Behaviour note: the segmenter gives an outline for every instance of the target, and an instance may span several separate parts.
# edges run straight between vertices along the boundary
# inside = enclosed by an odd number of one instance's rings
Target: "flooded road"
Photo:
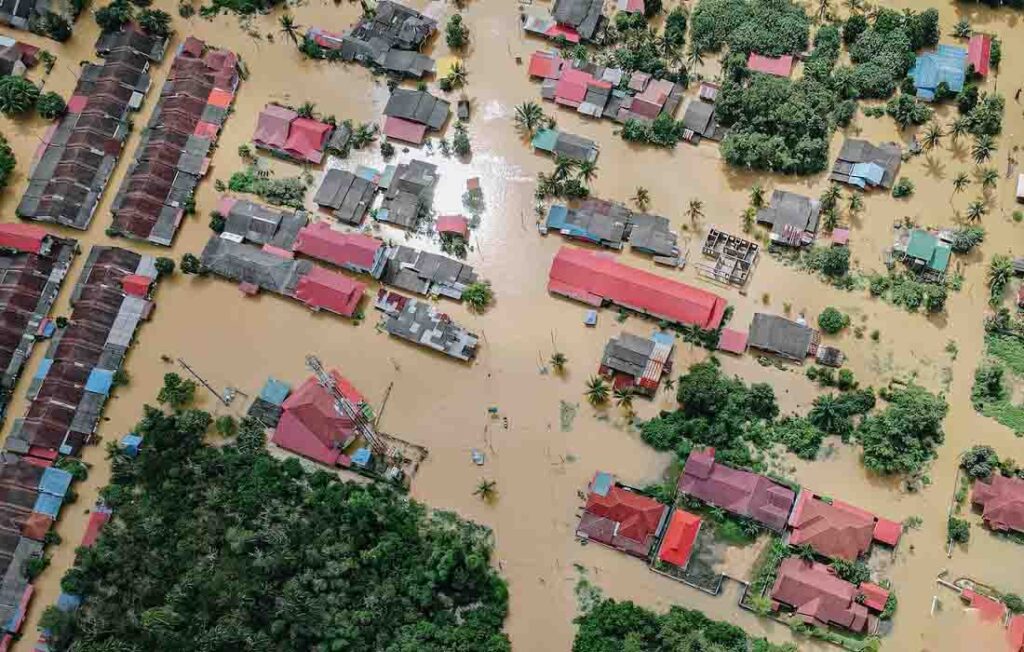
[[[474,40],[466,58],[474,114],[469,126],[474,153],[468,163],[427,154],[442,174],[434,206],[438,213],[459,212],[466,178],[480,176],[486,207],[467,260],[495,286],[496,304],[482,316],[446,300],[441,303],[454,319],[481,334],[482,348],[474,365],[463,365],[377,332],[372,307],[358,326],[271,295],[246,299],[227,281],[176,276],[159,287],[153,319],[141,328],[126,364],[132,380],[109,404],[99,434],[110,441],[130,430],[144,402],[153,400],[163,374],[176,368],[161,356],[182,357],[215,387],[235,386],[253,397],[269,374],[296,384],[307,376],[303,356],[313,352],[329,367],[336,367],[377,405],[391,386],[380,428],[431,449],[413,484],[411,495],[438,509],[449,509],[494,528],[497,560],[510,586],[510,613],[506,626],[515,650],[568,650],[574,634],[576,563],[605,594],[660,609],[676,604],[697,608],[779,642],[791,640],[787,629],[738,610],[731,592],[715,599],[648,571],[639,561],[595,546],[582,547],[572,538],[582,490],[596,469],[609,470],[633,485],[658,480],[671,458],[647,448],[614,407],[598,413],[583,402],[583,382],[595,372],[604,343],[623,328],[642,335],[654,326],[633,317],[619,325],[613,311],[602,310],[597,328],[583,328],[583,306],[549,296],[545,288],[551,258],[564,243],[558,235],[540,236],[534,226],[534,176],[553,167],[514,132],[511,118],[515,104],[538,98],[538,87],[515,60],[544,45],[521,36],[514,3],[470,2],[464,12]],[[855,324],[881,331],[877,342],[848,333],[836,338],[861,384],[884,385],[892,376],[914,377],[934,391],[950,387],[946,439],[925,490],[911,495],[861,469],[855,451],[841,446],[817,463],[792,463],[794,479],[812,488],[895,519],[920,516],[924,524],[907,535],[889,575],[901,600],[886,650],[978,650],[978,636],[965,636],[957,598],[933,582],[940,570],[1024,593],[1024,549],[996,539],[975,525],[969,549],[945,557],[945,523],[958,452],[975,443],[991,443],[1002,455],[1024,460],[1024,442],[993,421],[973,413],[969,399],[972,374],[982,349],[985,260],[1023,246],[1023,226],[1012,221],[1014,183],[1003,179],[984,223],[989,237],[964,268],[964,289],[951,294],[942,317],[914,315],[856,292],[835,291],[810,276],[763,256],[745,293],[709,284],[690,269],[669,274],[724,295],[736,308],[733,323],[744,329],[754,312],[766,310],[813,316],[829,304],[853,315]],[[235,17],[179,19],[175,3],[156,2],[175,16],[176,44],[189,33],[239,53],[250,67],[215,153],[210,176],[198,189],[196,218],[186,218],[171,253],[134,243],[121,245],[165,255],[198,254],[209,235],[207,217],[218,199],[213,182],[243,168],[236,149],[251,138],[258,112],[267,101],[315,102],[319,112],[358,122],[378,120],[387,88],[361,67],[304,60],[277,25],[279,11],[250,23],[259,40],[246,34]],[[588,120],[545,103],[563,129],[596,139],[602,147],[594,195],[624,201],[641,185],[650,190],[652,212],[670,217],[699,257],[699,237],[682,213],[692,198],[704,200],[704,226],[715,224],[737,233],[752,183],[818,195],[825,186],[824,175],[800,179],[741,173],[725,167],[713,143],[667,151],[631,146],[613,134],[614,124]],[[952,225],[951,178],[972,167],[965,146],[950,152],[948,140],[941,148],[904,165],[902,174],[913,179],[918,191],[909,201],[871,194],[854,225],[850,248],[861,269],[882,269],[881,249],[889,244],[892,223],[909,215],[923,225]],[[976,5],[941,4],[942,33],[946,35],[964,10],[976,29],[1002,36],[1004,71],[988,84],[1010,96],[996,164],[1002,171],[1007,151],[1024,140],[1024,119],[1012,93],[1024,83],[1021,13],[988,11]],[[30,649],[41,609],[54,602],[98,489],[109,471],[101,444],[85,450],[91,477],[78,486],[79,501],[65,508],[57,529],[66,543],[52,549],[52,565],[41,575],[18,652]],[[722,361],[727,372],[774,385],[784,411],[806,411],[817,390],[798,368],[761,367],[750,355]],[[170,64],[170,56],[153,71],[154,84],[88,233],[69,232],[84,244],[108,243],[109,207]],[[84,15],[70,44],[62,45],[27,34],[18,37],[43,46],[59,57],[46,86],[68,96],[79,60],[91,59],[97,26]],[[13,220],[31,156],[46,125],[0,118],[0,127],[18,153],[18,172],[0,202],[4,220]],[[341,31],[358,17],[358,3],[311,2],[292,8],[297,24]],[[900,139],[892,120],[857,118],[849,133],[876,140]],[[556,346],[570,361],[564,377],[539,372]],[[705,351],[680,342],[676,350],[677,371],[707,356]],[[498,500],[486,505],[471,494],[482,476],[497,482]],[[641,418],[672,406],[668,393],[650,402],[636,401]],[[570,432],[559,427],[560,401],[580,405]],[[66,315],[68,294],[85,258],[80,256],[54,312]],[[9,409],[12,417],[24,412],[28,372]],[[343,163],[381,163],[376,146]],[[301,167],[274,161],[277,176],[295,176]],[[624,252],[619,259],[639,267],[654,268],[643,258]],[[484,468],[470,462],[472,447],[488,453]],[[940,593],[946,609],[930,617],[933,596]],[[201,407],[216,412],[226,409],[204,394]],[[508,420],[508,429],[486,412],[492,405]],[[431,47],[435,58],[447,53],[442,36]],[[413,245],[436,249],[436,243],[416,236]],[[945,349],[952,339],[960,350],[954,361]],[[38,346],[28,369],[35,370],[44,348]],[[954,201],[962,208],[974,196],[968,191]],[[923,9],[922,3],[884,3]],[[412,156],[399,148],[399,162]]]

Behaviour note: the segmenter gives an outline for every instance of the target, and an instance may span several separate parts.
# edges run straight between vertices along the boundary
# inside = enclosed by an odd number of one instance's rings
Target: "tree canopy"
[[[731,51],[746,54],[754,52],[768,56],[776,56],[799,53],[805,50],[808,44],[810,21],[803,8],[790,0],[700,0],[693,12],[691,32],[692,47],[698,52],[717,51],[727,44]]]
[[[888,403],[884,409],[865,418],[857,432],[857,436],[863,447],[862,459],[865,466],[876,472],[886,474],[917,474],[935,455],[935,449],[945,439],[941,424],[949,407],[943,397],[932,394],[917,384],[911,384],[889,390],[882,395]]]
[[[112,479],[101,495],[116,512],[94,547],[79,549],[75,565],[62,580],[62,590],[84,597],[80,609],[66,614],[52,607],[43,615],[43,625],[51,630],[51,650],[92,650],[146,651],[375,650],[390,652],[507,652],[511,646],[501,627],[507,611],[507,586],[490,566],[491,532],[446,512],[432,512],[383,485],[346,483],[325,472],[307,473],[296,459],[277,460],[265,452],[262,427],[252,419],[241,422],[236,442],[220,447],[207,446],[202,439],[212,420],[209,414],[188,408],[169,413],[147,406],[137,430],[145,442],[139,457],[131,460],[113,450]]]

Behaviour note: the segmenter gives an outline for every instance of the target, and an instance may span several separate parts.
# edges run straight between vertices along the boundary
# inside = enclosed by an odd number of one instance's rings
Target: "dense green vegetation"
[[[871,295],[885,300],[910,312],[916,312],[922,308],[928,313],[937,313],[944,310],[946,300],[948,296],[948,289],[945,282],[931,282],[919,280],[917,276],[909,272],[896,273],[891,271],[889,274],[873,274],[868,277],[868,288]]]
[[[899,474],[913,477],[919,475],[934,457],[936,448],[945,439],[941,424],[949,407],[943,397],[932,394],[917,384],[895,386],[882,391],[880,395],[887,403],[883,409],[864,418],[856,432],[855,436],[863,448],[862,461],[867,468],[882,474]]]
[[[1024,405],[1015,404],[1012,400],[1012,389],[1024,375],[1024,331],[1020,330],[1020,320],[1011,320],[1005,309],[986,323],[985,356],[976,369],[972,389],[971,398],[974,409],[1011,429],[1018,434],[1024,433]]]
[[[305,195],[307,188],[307,179],[300,177],[292,177],[281,179],[275,179],[259,176],[254,169],[250,168],[244,171],[233,173],[226,187],[233,192],[248,193],[254,194],[267,202],[277,205],[283,205],[299,209],[303,208]]]
[[[699,52],[718,51],[727,45],[731,52],[747,54],[754,52],[770,56],[799,53],[807,48],[810,20],[801,6],[789,0],[701,0],[693,11],[691,33],[692,47]]]
[[[0,80],[0,112],[9,117],[18,117],[23,116],[34,109],[41,93],[39,88],[23,77],[17,76],[2,76]]]
[[[839,332],[848,326],[850,321],[848,316],[832,306],[825,308],[819,315],[817,320],[819,328],[825,333],[834,334]]]
[[[12,149],[6,138],[0,134],[0,191],[6,188],[16,164],[16,160]]]
[[[206,412],[185,408],[169,413],[147,406],[136,431],[146,439],[141,454],[134,461],[113,450],[111,483],[101,494],[116,512],[94,548],[78,550],[75,566],[63,577],[62,589],[85,598],[79,610],[66,614],[51,606],[41,620],[51,631],[50,649],[93,651],[147,652],[151,650],[378,650],[386,652],[505,652],[511,648],[501,628],[507,609],[507,587],[490,567],[491,539],[490,531],[445,512],[433,512],[384,486],[343,483],[327,472],[306,473],[297,459],[277,460],[265,452],[262,430],[254,421],[242,421],[236,442],[216,448],[202,441],[213,419]]]
[[[791,645],[779,646],[762,639],[752,639],[744,630],[733,624],[711,620],[701,612],[674,606],[661,615],[629,602],[620,602],[610,599],[604,599],[594,605],[575,621],[578,627],[572,650],[576,652],[681,652],[685,650],[716,652],[734,651],[767,652],[795,652],[796,647]]]

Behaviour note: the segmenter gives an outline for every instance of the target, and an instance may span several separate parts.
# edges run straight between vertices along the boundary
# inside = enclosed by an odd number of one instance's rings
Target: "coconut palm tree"
[[[496,495],[496,481],[484,479],[481,479],[473,493],[475,495],[485,502],[491,502]]]
[[[990,303],[994,305],[998,303],[1002,296],[1004,289],[1011,279],[1013,275],[1013,262],[1008,256],[996,254],[991,260],[987,272],[986,281],[990,291]]]
[[[632,199],[632,200],[641,211],[646,211],[650,203],[650,195],[649,190],[642,186],[638,186]]]
[[[838,184],[832,183],[822,194],[820,198],[821,207],[826,210],[830,208],[835,207],[841,195],[841,190]]]
[[[970,23],[966,18],[962,18],[955,24],[952,35],[957,38],[962,39],[969,39],[972,33],[972,28]]]
[[[666,391],[672,391],[675,387],[675,380],[669,377],[665,379],[663,384]]]
[[[818,0],[817,13],[817,19],[819,23],[823,22],[828,15],[831,9],[831,0]]]
[[[528,101],[518,105],[515,109],[514,121],[518,129],[532,135],[542,125],[544,118],[543,108],[537,103],[532,101]]]
[[[986,134],[976,138],[971,150],[972,157],[976,164],[980,164],[984,163],[991,159],[992,154],[998,149],[992,136]]]
[[[556,351],[550,356],[549,362],[554,370],[558,373],[563,373],[568,361],[567,356],[563,353]]]
[[[587,382],[585,395],[587,399],[592,405],[597,406],[603,405],[608,401],[609,395],[609,389],[607,384],[603,378],[599,376],[592,376]]]
[[[991,167],[987,167],[980,170],[978,177],[982,187],[986,191],[995,188],[998,183],[999,175],[996,169]]]
[[[940,144],[945,134],[941,126],[933,121],[925,128],[922,137],[922,143],[925,149],[931,150]]]
[[[984,202],[979,199],[968,204],[966,215],[967,220],[971,222],[979,221],[987,212],[987,208]]]
[[[464,65],[460,62],[456,62],[451,67],[447,78],[454,89],[463,86],[464,86],[467,80],[467,71]]]
[[[969,133],[969,122],[965,116],[960,116],[953,121],[949,126],[948,134],[950,135],[954,143],[958,142],[959,138]]]
[[[863,197],[861,193],[857,192],[851,192],[848,198],[848,206],[849,212],[853,215],[857,215],[864,209]]]
[[[557,155],[555,159],[555,168],[553,176],[558,181],[562,181],[568,178],[572,170],[576,168],[577,162],[575,159],[562,155]]]
[[[596,175],[598,167],[594,161],[586,160],[578,162],[577,169],[577,178],[585,184],[589,184]]]
[[[0,112],[8,116],[14,116],[23,115],[34,108],[40,95],[40,89],[23,77],[11,75],[0,78]]]
[[[628,413],[632,413],[634,392],[630,389],[623,388],[625,389],[616,389],[613,393],[616,405]]]
[[[755,183],[751,188],[749,193],[750,201],[750,205],[754,208],[758,209],[764,207],[764,188],[759,184]]]
[[[970,185],[971,181],[969,175],[965,172],[960,172],[954,177],[953,182],[954,195],[961,193]]]
[[[704,62],[701,51],[695,48],[691,45],[686,54],[686,60],[687,66],[691,71],[703,65]]]
[[[834,394],[823,394],[814,400],[812,409],[808,414],[808,420],[818,429],[828,434],[838,434],[842,431],[844,423],[848,423],[848,417],[844,408]]]
[[[698,198],[690,200],[686,213],[690,219],[692,224],[696,225],[700,219],[704,216],[703,210],[704,204],[702,200]]]
[[[316,112],[315,109],[315,104],[307,101],[302,104],[296,111],[299,117],[306,118],[313,118]]]
[[[844,4],[848,9],[851,14],[855,14],[860,12],[863,10],[864,4],[863,0],[845,0]]]
[[[279,19],[280,31],[291,39],[295,45],[298,45],[298,30],[302,27],[295,23],[294,18],[289,14],[283,14]]]

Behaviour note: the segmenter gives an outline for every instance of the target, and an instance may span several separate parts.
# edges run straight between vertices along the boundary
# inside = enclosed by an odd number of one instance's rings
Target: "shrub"
[[[173,259],[166,257],[157,257],[155,263],[155,267],[158,273],[165,276],[173,274],[175,267],[175,263]]]
[[[947,542],[962,544],[966,544],[970,538],[970,527],[967,521],[954,516],[949,516],[947,524]]]
[[[448,47],[454,50],[458,50],[463,48],[468,44],[469,36],[469,30],[463,23],[462,15],[456,13],[450,17],[446,25],[446,40]]]
[[[53,120],[63,115],[66,109],[66,103],[58,93],[50,91],[41,95],[38,100],[36,106],[39,115],[45,119]]]
[[[818,315],[818,324],[822,331],[831,334],[837,333],[844,329],[849,323],[849,317],[833,307],[827,307]]]
[[[467,287],[462,293],[462,297],[473,311],[480,312],[484,311],[493,301],[493,291],[489,282],[483,281],[478,281]]]
[[[971,480],[986,479],[990,477],[1000,464],[999,458],[995,451],[991,446],[983,445],[975,445],[963,453],[960,458],[960,466]]]
[[[5,137],[0,134],[0,191],[7,187],[11,174],[16,166],[16,160],[13,151]]]
[[[13,76],[0,77],[0,112],[9,117],[23,116],[35,107],[40,95],[40,90],[28,80],[22,77]]]
[[[915,188],[914,184],[908,177],[900,177],[893,187],[892,192],[892,196],[895,198],[903,198],[911,196],[914,192]]]
[[[168,36],[170,33],[171,16],[166,12],[158,9],[145,9],[139,13],[138,22],[143,29],[150,34],[158,36]]]
[[[108,5],[96,11],[94,15],[95,20],[103,32],[115,32],[119,30],[134,18],[134,10],[130,4],[124,0],[115,0]]]
[[[952,235],[951,247],[954,252],[962,254],[968,253],[976,246],[984,242],[985,228],[975,226],[973,227],[962,227],[955,230]]]

